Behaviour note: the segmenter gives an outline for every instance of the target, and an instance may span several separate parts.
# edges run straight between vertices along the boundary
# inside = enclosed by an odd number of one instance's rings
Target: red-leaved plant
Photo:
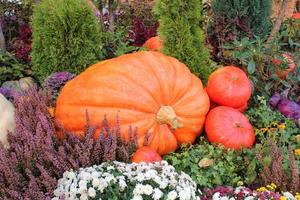
[[[16,58],[25,62],[28,63],[31,61],[30,54],[32,47],[32,40],[31,42],[32,37],[32,33],[31,29],[28,25],[24,24],[25,25],[21,25],[19,29],[19,35],[18,39],[14,42],[13,48],[15,53]]]

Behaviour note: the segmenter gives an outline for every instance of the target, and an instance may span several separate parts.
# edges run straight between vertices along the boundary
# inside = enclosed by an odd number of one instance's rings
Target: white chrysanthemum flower
[[[220,194],[221,193],[217,192],[213,195],[213,200],[219,200],[220,198]]]
[[[94,197],[96,196],[96,190],[95,189],[91,187],[91,188],[88,189],[88,196],[93,198]]]
[[[285,197],[289,200],[296,200],[296,198],[289,192],[284,192],[283,195]]]
[[[221,197],[220,196],[220,200],[229,200],[229,198],[225,196]]]
[[[191,198],[191,194],[190,189],[185,189],[187,190],[181,190],[179,193],[179,199],[182,200],[190,200]]]
[[[166,180],[162,180],[160,183],[160,189],[164,189],[168,186],[168,182]]]
[[[88,200],[88,194],[87,193],[83,193],[82,195],[81,193],[80,200]]]
[[[152,198],[155,200],[158,200],[162,198],[163,197],[163,193],[160,189],[156,188],[155,188],[153,192]]]
[[[143,185],[141,184],[137,184],[134,189],[133,192],[134,195],[139,195],[143,194]]]
[[[107,169],[108,170],[110,171],[116,169],[112,166],[108,166]]]
[[[145,176],[141,173],[136,176],[136,180],[139,182],[141,182],[145,180]]]
[[[71,193],[75,193],[76,194],[78,190],[77,189],[77,184],[73,183],[70,185],[70,189],[69,189]]]
[[[92,185],[95,189],[96,188],[99,186],[100,182],[101,181],[97,178],[94,178],[92,181]]]
[[[59,189],[55,189],[57,190],[54,190],[53,194],[55,195],[53,196],[60,196],[60,192],[61,193]]]
[[[167,196],[167,200],[175,200],[176,199],[178,195],[176,191],[172,190],[174,191],[169,192]]]
[[[244,200],[255,200],[255,197],[253,196],[247,196],[249,197],[245,197]],[[230,200],[236,200],[234,198],[230,198]]]
[[[87,190],[87,181],[85,180],[80,180],[79,183],[79,189],[83,190]]]
[[[144,194],[147,195],[151,195],[153,192],[153,187],[150,185],[148,184],[144,186]]]
[[[94,178],[98,178],[102,175],[97,171],[95,171],[91,173],[92,178],[96,179]]]
[[[121,192],[124,191],[127,185],[124,179],[119,179],[119,187],[121,188],[119,188]]]
[[[130,200],[143,200],[143,197],[140,195],[136,195]]]

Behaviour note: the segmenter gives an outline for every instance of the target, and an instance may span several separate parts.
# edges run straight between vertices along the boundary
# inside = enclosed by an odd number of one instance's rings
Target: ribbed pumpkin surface
[[[113,59],[104,61],[93,65],[84,72],[66,84],[57,100],[56,110],[55,115],[56,121],[63,125],[66,130],[71,131],[78,135],[82,135],[84,127],[86,123],[86,110],[89,112],[90,124],[97,126],[97,129],[101,128],[101,122],[105,115],[112,126],[116,125],[116,116],[119,115],[121,127],[122,136],[128,140],[129,138],[129,126],[138,127],[138,142],[142,147],[147,131],[150,135],[150,146],[161,154],[165,154],[176,149],[180,143],[192,143],[201,132],[203,127],[205,117],[209,109],[209,100],[207,95],[202,86],[201,80],[191,73],[187,67],[174,58],[166,56],[162,53],[149,51],[151,52],[139,52],[126,55]],[[99,129],[95,138],[100,135]]]

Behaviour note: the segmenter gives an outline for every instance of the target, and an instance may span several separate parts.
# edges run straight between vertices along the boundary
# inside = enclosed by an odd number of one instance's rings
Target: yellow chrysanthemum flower
[[[276,184],[272,183],[270,185],[274,188],[276,189],[277,188]]]
[[[257,189],[258,192],[262,192],[267,191],[267,188],[265,187],[261,187]]]
[[[295,149],[295,155],[300,155],[300,149]]]
[[[281,129],[285,129],[286,128],[285,124],[281,124],[277,126],[279,127],[277,128]]]
[[[287,198],[283,196],[282,197],[281,195],[280,200],[287,200]]]
[[[244,185],[243,181],[238,181],[237,184],[239,186],[243,186]]]
[[[300,141],[300,134],[296,135],[296,140],[299,141]]]

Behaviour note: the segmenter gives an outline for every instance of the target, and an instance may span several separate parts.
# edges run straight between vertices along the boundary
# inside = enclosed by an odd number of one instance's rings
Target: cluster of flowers
[[[54,101],[55,101],[59,94],[61,88],[69,81],[74,78],[75,78],[75,74],[73,74],[69,72],[58,72],[51,74],[45,81],[44,86],[45,84],[46,89],[50,91],[52,95]]]
[[[18,4],[22,4],[22,1],[21,0],[1,0],[0,2],[5,2],[6,1],[7,3]]]
[[[54,192],[54,197],[52,200],[66,199],[67,200],[75,200],[110,199],[112,198],[117,199],[121,198],[125,200],[127,199],[136,200],[148,199],[187,200],[196,200],[200,199],[197,195],[197,186],[188,175],[182,172],[177,174],[174,167],[170,165],[165,161],[153,163],[136,163],[128,164],[115,161],[111,163],[103,163],[100,165],[87,168],[81,168],[78,172],[70,171],[64,173],[63,177],[58,182],[57,188]]]
[[[262,187],[256,190],[252,190],[248,188],[244,187],[239,187],[235,188],[228,186],[219,186],[213,189],[205,189],[204,191],[204,195],[200,197],[201,199],[202,200],[298,200],[300,199],[300,195],[298,194],[294,195],[289,192],[285,192],[281,193],[275,191],[276,186],[272,184],[266,187]]]

